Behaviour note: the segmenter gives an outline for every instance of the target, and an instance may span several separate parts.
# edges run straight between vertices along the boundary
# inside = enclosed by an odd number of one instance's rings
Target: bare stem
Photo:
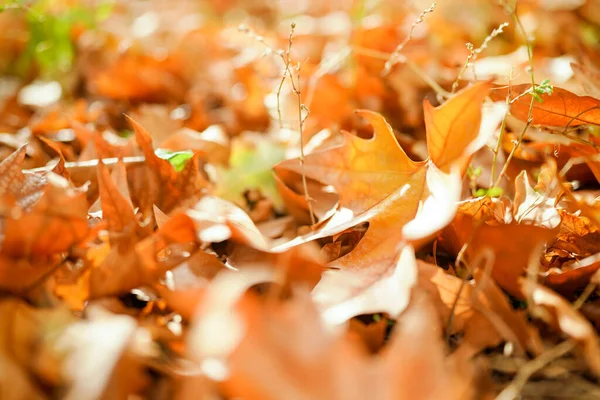
[[[529,62],[529,72],[531,80],[531,84],[530,93],[535,93],[536,86],[534,74],[533,44],[522,23],[516,12],[517,3],[516,0],[514,6],[510,7],[507,3],[503,3],[505,9],[512,17],[525,39]],[[524,137],[529,127],[533,121],[532,119],[532,115],[535,99],[532,95],[529,107],[527,121],[525,126],[518,139],[506,160],[506,161],[494,185],[494,186],[498,186],[503,176],[506,172],[511,161],[516,151],[521,144]]]
[[[424,17],[435,10],[436,4],[437,3],[433,2],[430,7],[426,9],[421,13],[417,19],[412,25],[408,35],[395,49],[384,65],[384,68],[382,72],[382,76],[388,75],[393,67],[398,61],[401,52],[404,47],[412,38],[415,30],[418,25],[424,21]]]
[[[555,346],[541,354],[536,358],[524,364],[519,370],[513,381],[497,396],[495,400],[511,400],[517,398],[526,383],[533,374],[547,365],[556,359],[572,351],[576,346],[576,342],[572,339],[568,339]]]
[[[291,52],[296,23],[292,21],[290,32],[288,38],[288,44],[286,50],[274,50],[267,44],[262,36],[258,35],[251,29],[242,25],[238,29],[247,34],[266,47],[269,53],[273,53],[279,56],[284,64],[284,71],[276,93],[278,118],[280,126],[283,129],[283,124],[281,108],[281,95],[285,81],[288,77],[293,92],[297,98],[298,110],[298,125],[300,137],[300,156],[299,158],[304,196],[307,203],[312,225],[316,224],[312,203],[313,201],[309,194],[307,180],[305,172],[305,166],[304,139],[303,134],[305,121],[308,116],[309,110],[302,102],[300,82],[300,64],[298,63],[294,68],[296,75],[292,72],[292,63]],[[307,113],[303,118],[303,111]]]
[[[488,46],[491,40],[492,40],[501,33],[502,33],[504,28],[508,26],[509,24],[505,22],[500,25],[495,29],[485,38],[483,42],[479,48],[475,49],[473,43],[467,43],[467,47],[469,54],[463,67],[455,81],[453,82],[451,92],[454,93],[458,87],[459,82],[470,65],[473,70],[473,74],[475,79],[477,79],[474,63],[479,56]]]

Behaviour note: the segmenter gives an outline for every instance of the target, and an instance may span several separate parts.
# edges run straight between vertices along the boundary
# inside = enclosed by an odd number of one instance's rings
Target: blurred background
[[[581,86],[574,80],[570,62],[575,60],[591,68],[600,64],[600,2],[576,0],[491,1],[487,0],[437,1],[432,12],[424,12],[433,6],[428,0],[400,1],[355,0],[313,1],[228,0],[224,1],[176,0],[118,1],[108,0],[4,0],[0,18],[0,159],[33,137],[44,136],[59,144],[68,162],[87,159],[85,138],[73,129],[75,121],[102,133],[114,142],[132,133],[124,114],[131,116],[151,132],[156,145],[182,151],[181,146],[165,140],[183,127],[227,143],[216,163],[230,161],[229,140],[242,135],[254,138],[235,141],[232,147],[241,160],[245,143],[251,142],[253,153],[260,138],[270,138],[260,149],[262,164],[241,167],[265,171],[282,158],[297,155],[299,139],[298,97],[304,122],[302,138],[305,143],[319,131],[334,135],[342,129],[368,137],[371,130],[353,116],[354,109],[368,109],[382,113],[396,131],[400,142],[414,160],[426,158],[421,102],[427,97],[435,105],[474,79],[493,79],[500,84],[530,82],[528,48],[532,49],[535,77],[582,94]],[[46,165],[54,156],[44,145],[34,140],[28,149],[27,168]],[[233,177],[219,194],[226,194],[239,184]],[[238,192],[225,197],[243,202]],[[289,78],[290,73],[298,84],[296,94]],[[275,192],[272,181],[262,190]]]

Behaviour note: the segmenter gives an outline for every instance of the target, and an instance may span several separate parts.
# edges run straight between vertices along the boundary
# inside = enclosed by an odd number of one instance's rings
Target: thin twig
[[[292,63],[291,52],[296,23],[292,21],[290,32],[288,38],[288,44],[286,50],[281,50],[275,51],[267,44],[262,36],[258,35],[251,29],[243,25],[239,26],[239,30],[247,34],[266,47],[268,52],[278,55],[282,60],[284,64],[284,71],[276,93],[278,117],[280,127],[283,128],[282,114],[281,109],[281,94],[285,82],[288,77],[293,93],[297,96],[298,110],[298,122],[300,138],[300,155],[299,159],[304,196],[307,203],[312,225],[313,227],[316,223],[312,204],[313,200],[309,194],[304,162],[305,162],[304,143],[304,124],[309,113],[309,109],[302,102],[300,82],[300,65],[298,62],[295,67],[296,75],[292,72]],[[307,114],[303,117],[303,110]]]
[[[511,9],[508,4],[503,3],[505,9],[512,17],[517,27],[519,28],[525,39],[529,62],[529,70],[531,81],[530,93],[535,93],[536,86],[534,72],[533,47],[533,43],[516,12],[517,1]],[[533,95],[531,98],[527,119],[525,126],[513,148],[509,154],[501,171],[494,185],[494,186],[498,186],[503,176],[506,172],[513,157],[516,151],[521,144],[529,127],[533,121],[532,116],[534,103],[536,100]]]
[[[79,169],[83,169],[96,168],[99,163],[99,159],[95,159],[91,160],[72,162],[65,162],[65,168],[69,170]],[[130,157],[124,157],[120,160],[127,166],[134,165],[142,165],[145,161],[145,156],[134,156]],[[52,165],[45,166],[31,169],[27,169],[23,170],[23,173],[28,173],[30,174],[48,172],[50,171],[56,166]],[[121,158],[116,157],[110,158],[103,158],[102,160],[103,164],[107,166],[117,164]]]
[[[467,43],[466,47],[469,52],[469,54],[463,67],[456,79],[453,83],[451,88],[451,92],[454,93],[458,87],[459,82],[470,65],[473,70],[473,74],[475,81],[477,77],[474,63],[482,52],[487,48],[491,40],[492,40],[501,33],[502,33],[504,28],[508,26],[509,24],[505,22],[500,25],[495,29],[485,38],[483,42],[479,48],[475,49],[473,43]]]
[[[572,339],[568,339],[555,346],[539,355],[538,357],[524,364],[519,370],[513,381],[497,396],[495,400],[512,400],[516,398],[532,375],[556,359],[572,351],[576,346],[576,342]]]
[[[412,25],[408,35],[395,49],[385,64],[382,72],[382,76],[388,75],[393,67],[398,61],[401,52],[404,47],[412,38],[415,30],[418,25],[424,21],[424,17],[435,10],[436,4],[437,3],[433,2],[430,7],[426,9],[421,13],[416,21]]]
[[[402,62],[407,66],[436,92],[437,96],[442,99],[450,97],[451,94],[444,89],[419,66],[415,63],[407,59],[403,59]],[[359,46],[353,46],[352,51],[356,54],[386,61],[391,57],[391,53],[383,52],[375,49],[371,49]]]

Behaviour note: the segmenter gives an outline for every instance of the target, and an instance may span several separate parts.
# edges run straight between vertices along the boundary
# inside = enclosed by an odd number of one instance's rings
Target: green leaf
[[[155,154],[160,158],[168,160],[171,165],[172,165],[177,172],[182,171],[186,164],[193,156],[193,151],[180,151],[174,152],[160,148],[155,150]]]
[[[217,195],[242,206],[246,203],[242,194],[248,189],[258,189],[264,195],[270,198],[276,207],[281,207],[283,203],[279,195],[273,175],[272,167],[285,158],[285,152],[283,148],[261,137],[252,141],[237,138],[233,140],[229,169],[221,168],[217,169],[218,173]]]

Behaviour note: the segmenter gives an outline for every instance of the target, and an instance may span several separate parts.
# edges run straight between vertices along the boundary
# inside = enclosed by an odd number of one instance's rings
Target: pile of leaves
[[[413,1],[401,2],[338,1],[164,1],[4,0],[0,21],[0,399],[427,399],[600,398],[600,3],[594,0]]]

